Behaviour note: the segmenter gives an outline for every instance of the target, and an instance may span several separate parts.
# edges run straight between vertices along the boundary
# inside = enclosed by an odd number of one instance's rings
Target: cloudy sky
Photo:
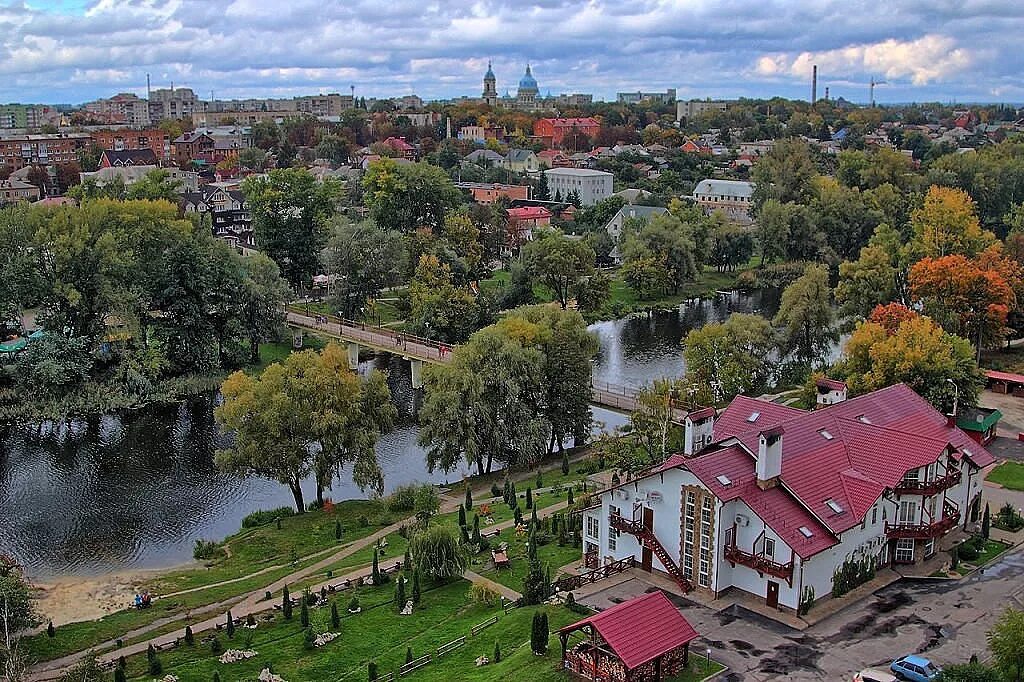
[[[866,102],[870,78],[888,82],[875,89],[880,103],[932,100],[1024,102],[1024,59],[1019,43],[1024,27],[1024,0],[887,0],[879,3],[850,0],[539,0],[131,0],[0,0],[0,101],[77,102],[127,90],[144,96],[147,72],[155,87],[188,86],[202,97],[286,96],[355,89],[358,96],[393,96],[413,92],[425,98],[480,94],[482,74],[492,58],[500,92],[513,91],[529,60],[543,93],[585,92],[612,99],[617,91],[678,89],[680,97],[809,96],[811,64],[819,65],[819,96],[828,85],[833,95]]]

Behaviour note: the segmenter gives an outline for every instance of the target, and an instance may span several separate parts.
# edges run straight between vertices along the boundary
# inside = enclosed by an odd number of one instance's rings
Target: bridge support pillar
[[[419,389],[423,387],[422,374],[422,361],[417,359],[410,359],[411,371],[411,384],[414,389]]]
[[[347,345],[347,351],[349,368],[355,371],[358,367],[359,359],[359,350],[360,348],[358,343],[349,342]]]

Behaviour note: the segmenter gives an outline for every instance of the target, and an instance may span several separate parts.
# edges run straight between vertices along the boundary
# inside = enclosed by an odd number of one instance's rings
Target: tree
[[[754,244],[752,232],[734,223],[728,222],[721,222],[716,226],[712,236],[711,249],[709,257],[709,263],[717,268],[719,272],[734,271],[748,262],[753,254]]]
[[[336,602],[332,602],[330,612],[330,625],[332,630],[336,631],[340,626],[340,618]]]
[[[571,293],[580,280],[594,273],[595,256],[593,251],[585,242],[578,240],[571,240],[557,231],[540,232],[535,239],[528,243],[523,250],[523,259],[532,274],[538,278],[552,290],[562,309],[566,308]]]
[[[419,604],[421,599],[420,572],[418,565],[413,571],[412,599],[415,604]]]
[[[325,159],[331,162],[333,166],[338,166],[348,161],[350,153],[350,145],[347,139],[338,135],[328,134],[321,137],[319,142],[316,147],[315,152],[317,158]]]
[[[807,143],[800,139],[778,140],[769,152],[758,160],[752,170],[752,178],[755,184],[752,201],[755,213],[759,214],[766,200],[773,199],[781,203],[793,202],[806,204],[813,192],[813,183],[818,173]]]
[[[768,199],[762,206],[757,222],[757,231],[761,254],[761,266],[785,257],[790,235],[790,227],[796,208],[796,204],[784,204],[774,199]]]
[[[547,623],[546,613],[538,611],[534,613],[532,622],[531,633],[531,649],[536,655],[541,655],[547,652],[549,635]]]
[[[547,201],[551,199],[547,177],[546,173],[541,172],[536,186],[534,192],[534,198],[539,201]]]
[[[289,168],[272,170],[265,176],[252,176],[243,183],[243,190],[251,209],[255,237],[258,247],[278,264],[285,279],[297,290],[303,282],[309,281],[318,268],[319,253],[324,241],[324,227],[334,210],[334,199],[341,189],[334,181],[319,182],[306,170]]]
[[[844,347],[844,358],[837,368],[838,372],[846,377],[852,393],[856,394],[875,390],[898,383],[905,383],[940,411],[950,412],[957,388],[961,405],[973,405],[976,401],[980,383],[977,366],[970,344],[963,339],[946,333],[931,320],[924,317],[911,317],[898,325],[894,332],[890,333],[879,323],[871,321],[860,323]]]
[[[987,540],[990,536],[990,528],[991,524],[989,503],[986,503],[983,515],[981,529],[981,536]]]
[[[250,347],[250,363],[256,364],[260,363],[260,343],[276,337],[284,322],[284,304],[291,294],[286,282],[281,278],[279,267],[272,259],[261,253],[256,253],[243,260],[243,279],[240,295],[240,314],[241,322],[247,333]]]
[[[1011,308],[1017,306],[1014,288],[997,269],[988,267],[981,260],[970,260],[961,254],[937,258],[925,257],[911,268],[909,278],[911,298],[922,305],[925,311],[949,331],[972,341],[977,349],[979,360],[982,347],[997,345],[1005,339],[1007,316]]]
[[[840,305],[840,311],[844,316],[865,318],[875,307],[898,299],[896,284],[897,272],[884,248],[880,246],[866,246],[860,250],[860,258],[855,261],[846,261],[840,264],[839,271],[840,279],[835,291],[836,300]]]
[[[396,580],[395,595],[394,600],[399,610],[404,609],[406,600],[405,583],[405,579],[403,574],[399,573]]]
[[[988,632],[988,646],[993,655],[997,666],[1003,674],[1004,679],[1010,679],[1019,682],[1024,678],[1024,612],[1008,608]]]
[[[424,254],[419,259],[415,274],[409,286],[410,312],[408,318],[408,328],[415,334],[452,343],[463,343],[479,325],[481,313],[476,299],[467,287],[458,286],[454,283],[451,267],[433,255]]]
[[[293,611],[293,607],[289,592],[288,586],[284,585],[282,593],[282,613],[286,621],[287,620],[291,620]]]
[[[771,354],[776,345],[774,331],[769,322],[759,315],[734,313],[723,323],[710,323],[688,333],[683,342],[683,351],[688,379],[693,383],[699,384],[711,392],[715,401],[729,400],[736,395],[766,388],[772,373]]]
[[[190,645],[190,646],[194,644],[194,634],[190,626],[187,625],[184,632],[184,640],[186,644]]]
[[[458,538],[447,527],[435,525],[414,534],[410,541],[409,547],[417,570],[434,580],[441,580],[461,576],[468,564],[468,559]]]
[[[332,308],[340,311],[345,317],[356,318],[362,315],[368,301],[377,298],[383,289],[398,284],[407,268],[407,251],[401,233],[381,230],[369,222],[353,223],[338,221],[331,226],[332,233],[328,240],[324,258],[328,273],[334,277],[330,302]]]
[[[927,192],[922,206],[912,213],[911,224],[914,233],[916,250],[923,256],[937,258],[954,254],[972,256],[979,253],[995,241],[995,236],[990,232],[983,230],[977,216],[974,203],[970,196],[962,190],[936,186],[932,186]]]
[[[0,573],[0,639],[0,660],[5,679],[21,680],[27,662],[18,649],[15,636],[20,630],[38,625],[38,615],[30,587],[20,574],[11,571],[6,573]]]
[[[634,471],[663,461],[671,448],[671,444],[681,436],[679,427],[675,423],[674,400],[680,384],[669,379],[656,379],[649,385],[645,385],[637,392],[636,399],[637,407],[630,415],[630,430],[645,455],[642,462],[636,462]]]
[[[976,662],[965,664],[948,665],[943,667],[941,678],[942,682],[1001,682],[1004,678],[999,675],[998,671],[990,667]]]
[[[640,229],[639,233],[627,236],[623,248],[624,262],[627,269],[633,261],[654,259],[665,270],[660,279],[661,284],[671,289],[673,293],[677,292],[682,284],[696,278],[699,273],[701,251],[698,247],[694,226],[685,223],[672,213],[655,215]]]
[[[831,344],[838,340],[838,334],[832,325],[833,321],[827,270],[822,266],[809,266],[803,275],[784,290],[779,311],[773,321],[773,325],[781,328],[781,349],[784,354],[794,353],[799,360],[807,364],[824,361]]]
[[[149,172],[128,187],[126,199],[131,200],[144,200],[153,201],[162,200],[177,204],[179,196],[179,191],[182,181],[171,177],[169,171],[162,169],[156,169]]]
[[[394,408],[389,403],[386,383],[381,376],[364,385],[348,368],[346,352],[332,343],[319,354],[313,351],[291,354],[284,362],[271,365],[259,376],[254,377],[238,372],[230,375],[221,388],[225,401],[215,412],[218,423],[235,433],[235,444],[217,454],[218,464],[223,470],[275,479],[289,486],[294,498],[297,513],[305,512],[301,482],[309,473],[316,471],[319,497],[335,471],[344,463],[351,463],[353,479],[361,488],[371,487],[380,491],[382,480],[373,444],[394,417]]]
[[[363,178],[364,200],[374,221],[383,229],[408,233],[420,228],[427,228],[439,235],[443,229],[446,211],[458,206],[460,195],[448,176],[441,168],[424,163],[400,164],[389,158],[372,162]]]

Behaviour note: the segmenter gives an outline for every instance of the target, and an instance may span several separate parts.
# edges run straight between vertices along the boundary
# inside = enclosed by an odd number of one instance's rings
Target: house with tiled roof
[[[213,233],[214,236],[236,246],[250,247],[254,246],[254,236],[250,209],[244,193],[239,189],[211,184],[203,186],[194,192],[186,192],[181,199],[181,209],[186,213],[210,214]]]
[[[538,138],[547,146],[560,146],[564,143],[575,149],[581,147],[580,140],[593,138],[600,130],[601,125],[599,121],[591,117],[584,117],[580,118],[541,118],[534,123],[534,136]]]
[[[600,503],[584,511],[584,558],[590,566],[633,557],[644,570],[665,572],[686,591],[700,590],[716,598],[734,589],[764,600],[766,607],[797,611],[802,600],[831,595],[837,573],[854,565],[876,568],[920,562],[936,554],[943,536],[977,521],[982,505],[982,469],[995,462],[991,454],[958,426],[954,417],[943,415],[908,387],[900,384],[850,399],[843,399],[809,411],[739,396],[720,414],[709,407],[686,416],[684,450],[643,475],[600,493]]]
[[[158,166],[159,160],[153,150],[149,148],[141,149],[104,150],[101,155],[98,168],[116,168],[138,166]]]

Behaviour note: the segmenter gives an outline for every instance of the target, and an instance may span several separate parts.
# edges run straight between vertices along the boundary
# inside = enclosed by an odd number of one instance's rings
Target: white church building
[[[712,407],[688,414],[685,421],[685,450],[640,477],[601,492],[600,503],[584,511],[584,558],[590,566],[633,556],[642,569],[665,572],[685,590],[702,590],[715,597],[730,590],[741,590],[764,600],[767,606],[797,611],[802,595],[829,596],[836,571],[848,560],[874,560],[880,566],[918,562],[936,553],[940,537],[979,518],[983,469],[995,461],[990,454],[907,386],[901,384],[848,400],[840,386],[812,412],[739,396],[718,416]]]

